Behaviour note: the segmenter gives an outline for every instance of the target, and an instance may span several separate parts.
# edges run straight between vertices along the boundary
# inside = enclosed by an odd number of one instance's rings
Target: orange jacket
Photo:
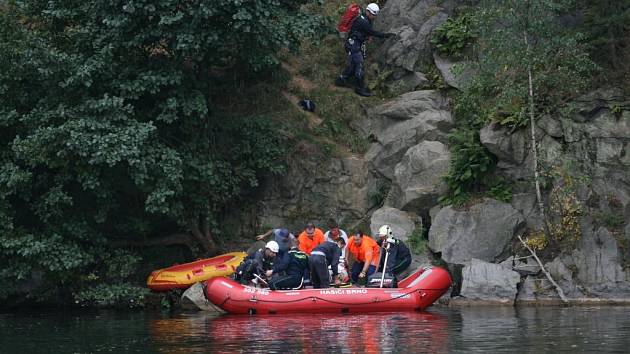
[[[313,249],[318,245],[325,242],[324,234],[321,229],[315,228],[314,234],[312,239],[308,237],[306,231],[303,231],[298,237],[299,244],[298,248],[303,252],[310,255]]]
[[[380,248],[376,242],[371,237],[367,235],[363,235],[362,240],[360,246],[356,246],[354,242],[355,236],[351,237],[348,242],[347,249],[349,253],[353,254],[357,261],[364,263],[366,262],[375,266],[378,267],[379,257],[379,252]]]

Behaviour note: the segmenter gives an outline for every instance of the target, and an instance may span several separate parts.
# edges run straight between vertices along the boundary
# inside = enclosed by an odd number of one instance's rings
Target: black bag
[[[382,274],[381,272],[377,272],[368,277],[366,287],[371,288],[379,288],[381,283]],[[392,288],[397,286],[396,280],[393,274],[389,273],[385,273],[385,276],[383,282],[383,288]]]

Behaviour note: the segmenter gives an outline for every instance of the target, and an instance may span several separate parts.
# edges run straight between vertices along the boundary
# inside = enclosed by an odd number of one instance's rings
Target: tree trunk
[[[210,231],[208,222],[207,218],[203,216],[200,216],[196,219],[191,219],[190,224],[191,233],[200,244],[206,253],[212,253],[216,249],[216,245]]]
[[[531,67],[531,63],[528,62],[527,68],[528,78],[528,99],[531,134],[531,146],[533,158],[533,167],[535,187],[538,206],[543,222],[543,226],[545,234],[551,245],[555,245],[555,241],[552,239],[548,221],[542,197],[540,185],[540,177],[538,167],[537,143],[535,131],[535,106],[533,92],[533,76]],[[524,32],[524,38],[527,49],[527,54],[529,57],[530,49],[527,36],[527,32]]]

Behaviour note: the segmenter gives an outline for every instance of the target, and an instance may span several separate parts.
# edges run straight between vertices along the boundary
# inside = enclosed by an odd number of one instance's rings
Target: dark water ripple
[[[275,353],[295,352],[302,353],[502,353],[630,353],[630,307],[530,307],[516,308],[494,307],[471,307],[458,309],[446,308],[432,308],[426,313],[412,313],[349,315],[240,316],[216,316],[206,313],[177,313],[94,311],[68,312],[46,310],[0,314],[0,353],[250,353],[254,352]]]

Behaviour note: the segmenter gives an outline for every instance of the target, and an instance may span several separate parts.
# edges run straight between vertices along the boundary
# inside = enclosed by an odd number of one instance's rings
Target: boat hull
[[[407,278],[401,281],[399,288],[344,288],[310,289],[280,291],[244,286],[230,279],[224,278],[213,278],[206,282],[205,294],[208,300],[228,313],[237,314],[276,314],[299,313],[353,313],[415,311],[424,310],[450,289],[451,279],[447,271],[441,268],[428,267],[419,269]]]
[[[247,254],[243,252],[233,252],[219,256],[157,270],[152,272],[147,279],[147,286],[154,291],[167,291],[175,289],[184,289],[189,287],[196,282],[202,282],[215,277],[220,277],[232,275],[236,268],[243,260]]]

